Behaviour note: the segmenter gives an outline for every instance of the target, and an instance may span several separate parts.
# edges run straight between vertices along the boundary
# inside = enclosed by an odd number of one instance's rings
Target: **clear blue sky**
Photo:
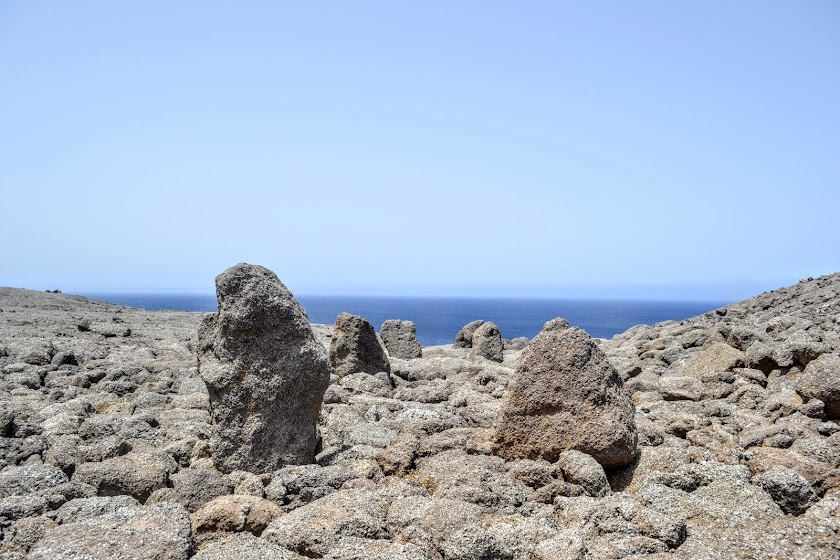
[[[736,299],[840,269],[840,1],[397,2],[37,2],[5,0],[0,7],[0,285],[79,292],[212,292],[214,275],[240,260],[269,266],[296,293],[644,297]]]

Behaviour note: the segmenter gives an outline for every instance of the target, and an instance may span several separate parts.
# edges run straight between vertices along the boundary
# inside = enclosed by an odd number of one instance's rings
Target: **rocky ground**
[[[407,325],[392,324],[383,335],[401,344],[377,371],[333,371],[321,406],[315,462],[262,472],[223,469],[213,461],[213,428],[208,390],[197,369],[198,330],[204,314],[142,311],[62,294],[0,288],[0,557],[8,559],[365,559],[607,559],[840,558],[840,274],[803,282],[684,321],[637,327],[587,348],[585,358],[619,379],[608,389],[626,391],[638,446],[635,459],[625,466],[572,449],[546,457],[517,458],[499,450],[498,421],[513,395],[534,390],[523,385],[523,374],[542,375],[537,354],[564,336],[548,328],[538,343],[497,345],[493,327],[475,326],[476,346],[462,334],[456,346],[424,348],[419,359]],[[312,328],[325,353],[333,345],[333,325]],[[583,420],[575,423],[576,438],[600,427]],[[602,350],[610,363],[597,361]]]

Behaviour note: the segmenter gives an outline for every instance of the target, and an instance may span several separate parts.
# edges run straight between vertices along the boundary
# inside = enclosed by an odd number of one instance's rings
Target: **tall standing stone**
[[[218,313],[205,317],[199,329],[198,368],[209,392],[214,429],[213,440],[214,464],[223,471],[243,470],[253,472],[269,472],[288,464],[304,464],[313,462],[316,443],[316,425],[323,396],[329,381],[329,365],[325,350],[315,339],[305,312],[273,272],[263,267],[241,263],[226,270],[216,278]]]
[[[472,348],[470,354],[473,357],[480,357],[497,362],[503,362],[504,357],[503,352],[504,345],[500,330],[496,324],[491,322],[483,322],[474,332],[472,336]]]
[[[592,456],[606,469],[628,465],[635,458],[637,450],[637,434],[634,419],[634,405],[619,376],[595,341],[583,330],[569,327],[564,319],[556,319],[547,323],[522,354],[521,362],[509,387],[509,395],[499,412],[494,447],[495,452],[506,459],[544,459],[554,462],[565,450],[577,450]]]
[[[367,319],[344,312],[337,317],[331,342],[330,351],[330,361],[334,374],[340,377],[354,373],[366,373],[375,374],[379,372],[391,373],[390,363],[384,347],[377,336],[372,324]]]
[[[393,357],[404,359],[412,359],[422,357],[422,348],[416,337],[416,325],[414,322],[405,320],[386,320],[382,325],[380,329],[380,335],[389,355]]]

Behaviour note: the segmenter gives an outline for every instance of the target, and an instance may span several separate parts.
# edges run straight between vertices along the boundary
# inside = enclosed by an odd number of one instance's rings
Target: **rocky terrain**
[[[293,298],[269,270],[235,267],[218,278],[220,313],[148,312],[62,294],[0,288],[0,559],[25,559],[433,559],[821,559],[840,557],[840,274],[805,281],[684,321],[637,326],[609,340],[595,340],[561,320],[551,321],[533,341],[504,341],[496,324],[471,322],[450,346],[419,348],[411,322],[389,322],[378,335],[365,319],[343,314],[336,325],[308,325]]]

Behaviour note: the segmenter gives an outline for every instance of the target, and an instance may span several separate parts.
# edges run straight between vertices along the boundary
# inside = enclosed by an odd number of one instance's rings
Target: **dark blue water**
[[[425,346],[451,343],[462,326],[471,321],[479,319],[496,323],[505,338],[526,337],[531,338],[537,334],[545,322],[556,317],[564,317],[573,325],[582,328],[595,337],[609,338],[637,324],[651,324],[667,320],[680,320],[698,315],[722,306],[729,302],[607,300],[462,298],[376,297],[338,296],[298,296],[298,300],[307,312],[310,322],[332,324],[340,313],[344,311],[367,318],[377,330],[386,319],[406,319],[416,322],[418,340]],[[216,311],[216,295],[102,294],[84,294],[88,297],[118,304],[152,310]]]

